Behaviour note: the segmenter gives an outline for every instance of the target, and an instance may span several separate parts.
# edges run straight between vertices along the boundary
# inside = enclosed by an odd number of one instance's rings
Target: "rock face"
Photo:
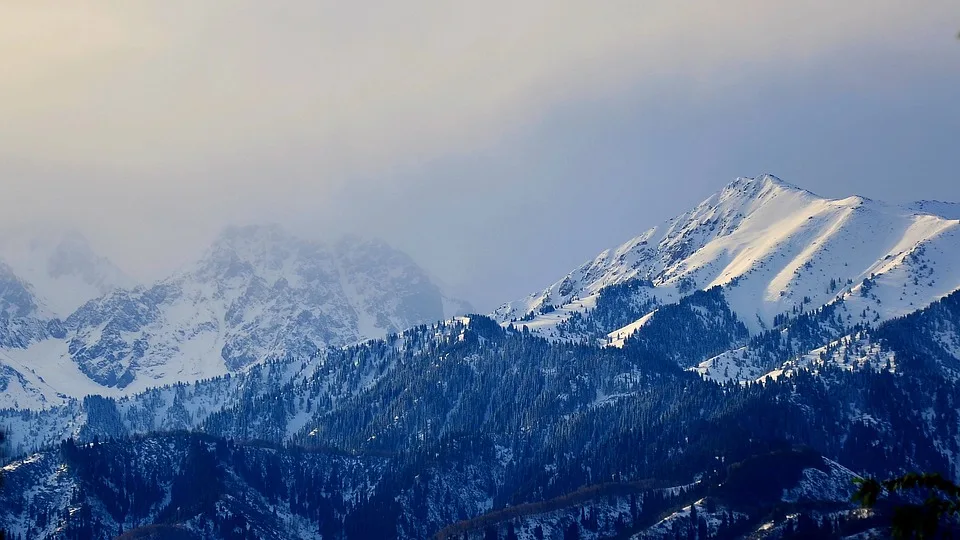
[[[63,327],[59,320],[49,318],[30,285],[19,278],[8,265],[0,262],[0,347],[23,348],[35,342],[49,338],[64,337]]]
[[[444,317],[441,292],[410,258],[382,243],[345,239],[332,248],[298,239],[273,226],[232,228],[222,234],[199,262],[186,270],[151,287],[117,291],[82,307],[65,322],[70,330],[69,352],[89,377],[106,386],[127,386],[139,375],[162,381],[185,375],[190,380],[236,371],[269,358],[310,355],[325,347],[345,345]]]
[[[152,285],[116,289],[85,303],[62,321],[53,323],[65,345],[49,354],[68,360],[76,373],[106,390],[134,391],[157,385],[187,382],[243,369],[270,359],[311,356],[327,346],[342,346],[454,315],[443,311],[450,304],[429,276],[406,255],[381,242],[346,238],[331,246],[294,237],[277,226],[246,226],[226,229],[196,263]],[[21,314],[19,325],[25,328],[8,334],[9,347],[27,347],[31,342],[57,336],[42,334],[42,316],[31,328],[24,316],[42,311],[29,288],[11,276],[5,293],[12,310]],[[46,375],[34,368],[54,363],[49,357],[33,363],[29,355],[13,353],[37,378]],[[55,392],[78,395],[66,380]],[[76,385],[86,390],[90,385]]]

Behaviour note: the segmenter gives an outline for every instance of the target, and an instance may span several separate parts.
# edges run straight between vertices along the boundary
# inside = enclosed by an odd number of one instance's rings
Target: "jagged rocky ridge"
[[[106,258],[97,255],[84,236],[74,231],[59,231],[42,228],[38,230],[17,230],[0,233],[0,261],[26,285],[39,314],[47,318],[64,319],[86,302],[120,288],[134,286],[133,280]]]
[[[310,357],[323,348],[342,346],[455,314],[444,309],[469,307],[450,300],[409,257],[381,242],[346,238],[332,246],[301,240],[274,226],[231,227],[222,234],[198,262],[153,285],[117,289],[85,303],[65,319],[43,319],[37,312],[35,297],[13,276],[3,281],[12,314],[7,332],[0,337],[7,350],[0,351],[0,360],[9,374],[3,405],[42,406],[61,402],[65,395],[80,397],[86,394],[118,395],[178,381],[191,381],[246,369],[253,364],[287,356]]]

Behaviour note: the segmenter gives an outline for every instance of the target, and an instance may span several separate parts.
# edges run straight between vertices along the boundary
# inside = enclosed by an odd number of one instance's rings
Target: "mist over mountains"
[[[61,403],[67,396],[82,397],[87,393],[124,394],[154,386],[192,381],[242,370],[257,362],[289,356],[309,356],[328,346],[342,346],[470,311],[469,303],[446,296],[409,257],[382,242],[346,237],[331,246],[300,239],[274,225],[227,228],[196,262],[155,283],[135,285],[107,260],[94,254],[79,233],[67,233],[53,241],[24,240],[25,251],[10,250],[1,260],[10,260],[13,266],[4,266],[3,309],[8,313],[3,364],[17,372],[4,395],[3,405],[40,406]],[[66,301],[60,294],[69,291]]]

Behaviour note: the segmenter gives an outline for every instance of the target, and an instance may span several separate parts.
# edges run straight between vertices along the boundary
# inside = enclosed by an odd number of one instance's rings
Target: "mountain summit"
[[[596,339],[621,342],[645,323],[659,307],[675,304],[696,291],[720,287],[726,303],[752,336],[778,327],[796,316],[834,304],[848,327],[875,323],[914,312],[960,287],[960,222],[942,215],[952,208],[944,203],[899,207],[856,196],[836,200],[824,198],[767,174],[753,178],[738,178],[688,212],[667,221],[617,247],[605,251],[540,292],[499,307],[493,315],[504,324],[522,324],[544,336],[559,339]],[[632,289],[616,316],[599,325],[597,303],[606,291],[610,299],[617,287]],[[923,210],[935,206],[936,213]]]
[[[64,320],[66,339],[49,339],[28,349],[6,350],[7,363],[22,375],[21,386],[36,400],[50,399],[50,394],[80,395],[84,392],[127,393],[158,385],[202,379],[242,370],[266,360],[290,357],[310,357],[326,347],[338,347],[455,315],[444,312],[445,297],[424,271],[406,255],[381,242],[347,238],[332,246],[299,238],[274,225],[229,227],[216,239],[199,260],[167,278],[148,286],[117,289],[84,304]],[[61,377],[46,372],[56,367]],[[72,379],[62,374],[72,371]]]
[[[87,301],[105,294],[117,288],[133,286],[133,280],[110,261],[94,252],[86,238],[76,231],[32,231],[13,231],[0,235],[0,261],[6,263],[17,276],[28,284],[36,296],[40,309],[53,317],[65,318]]]

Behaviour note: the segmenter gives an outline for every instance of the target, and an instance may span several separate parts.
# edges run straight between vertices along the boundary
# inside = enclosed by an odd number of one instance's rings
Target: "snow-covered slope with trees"
[[[675,364],[651,362],[656,348],[625,344],[623,349],[551,342],[478,316],[416,328],[388,338],[330,351],[310,361],[285,360],[264,363],[236,375],[158,389],[119,399],[92,397],[44,412],[0,410],[0,425],[11,432],[10,498],[0,497],[0,519],[22,534],[45,529],[44,513],[70,532],[112,530],[162,522],[164,509],[190,508],[174,521],[195,531],[225,520],[219,509],[233,505],[232,493],[248,493],[244,478],[271,503],[247,517],[264,530],[280,530],[271,515],[307,524],[315,538],[320,525],[344,532],[356,524],[378,523],[383,528],[345,535],[349,538],[428,538],[446,531],[445,538],[480,538],[492,527],[536,538],[579,528],[581,539],[650,532],[655,539],[661,527],[699,530],[702,516],[710,537],[729,538],[767,527],[788,527],[782,512],[786,504],[798,530],[836,528],[841,514],[851,510],[852,476],[864,474],[885,476],[899,470],[937,470],[956,478],[958,389],[955,383],[905,357],[897,373],[824,367],[819,373],[804,371],[760,385],[722,387],[680,370]],[[333,455],[378,458],[353,470],[354,476],[371,480],[366,495],[350,501],[332,522],[303,502],[313,494],[336,493],[294,480],[314,448],[333,449]],[[49,480],[66,462],[64,480],[103,480],[103,491],[84,491],[71,500],[29,497],[20,505],[16,493],[56,493],[61,483]],[[204,470],[227,472],[220,482],[190,475],[174,480],[191,452],[171,438],[205,443]],[[897,334],[924,335],[944,330],[944,318],[958,319],[957,301],[932,309]],[[692,295],[686,305],[659,313],[723,313],[718,289]],[[136,507],[146,499],[133,486],[145,484],[161,489],[151,505]],[[210,507],[186,505],[182,495],[208,493]],[[161,494],[171,482],[190,487],[167,499]],[[245,465],[245,455],[262,453],[270,459]],[[203,433],[191,436],[155,434],[186,429]],[[903,353],[926,351],[907,341]],[[168,463],[158,477],[149,463]],[[76,519],[66,519],[66,505],[78,511]],[[38,460],[48,460],[48,468],[34,469]],[[659,343],[660,350],[672,350],[669,340]],[[207,532],[202,537],[231,538]],[[803,537],[833,537],[812,532]]]
[[[857,475],[885,478],[915,469],[960,479],[960,292],[957,288],[956,228],[945,204],[922,211],[860,199],[826,200],[770,177],[738,180],[694,210],[584,266],[542,293],[499,309],[496,320],[481,316],[459,317],[344,347],[321,348],[323,316],[336,316],[353,340],[404,321],[398,310],[420,313],[448,303],[383,245],[354,242],[328,247],[294,239],[274,228],[235,229],[225,234],[198,263],[151,287],[114,292],[3,351],[0,384],[7,395],[35,400],[26,391],[80,379],[100,394],[35,411],[0,408],[0,428],[9,433],[7,478],[14,491],[0,493],[0,519],[15,534],[41,538],[173,531],[205,538],[234,538],[237,531],[263,537],[424,538],[678,538],[828,538],[889,536],[889,508],[864,513],[849,500]],[[162,371],[212,342],[210,367],[227,373],[191,384],[176,383],[132,393],[144,385],[177,378]],[[23,321],[42,313],[30,289],[14,276],[0,295],[11,317]],[[300,329],[289,321],[302,315],[310,324]]]
[[[732,381],[771,380],[805,371],[819,372],[825,369],[865,370],[896,372],[909,364],[913,369],[934,372],[948,380],[960,380],[960,292],[954,292],[923,309],[875,326],[857,325],[852,332],[846,333],[843,325],[831,321],[838,310],[833,306],[797,319],[784,327],[756,336],[743,346],[725,351],[690,368],[707,378],[721,382]]]

